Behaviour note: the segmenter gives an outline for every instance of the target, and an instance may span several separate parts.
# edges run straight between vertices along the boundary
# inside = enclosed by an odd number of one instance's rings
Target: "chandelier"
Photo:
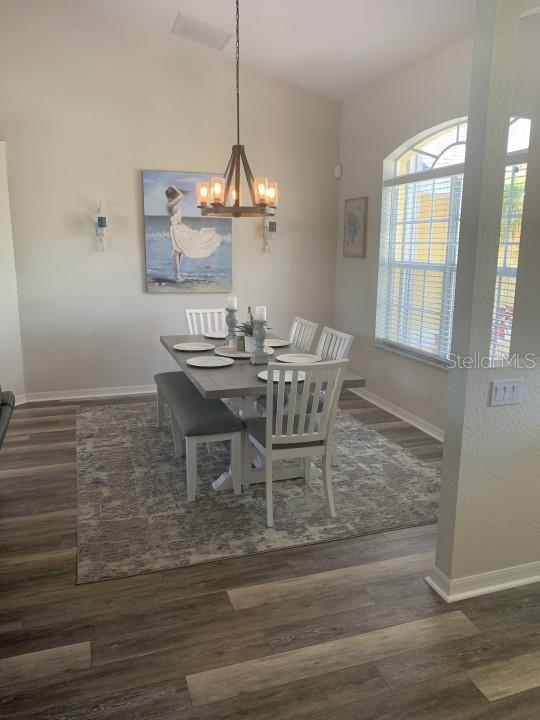
[[[236,96],[237,142],[232,147],[232,152],[223,177],[214,177],[208,182],[200,182],[196,184],[196,193],[198,205],[202,216],[237,217],[265,217],[274,215],[278,200],[278,182],[270,182],[264,177],[254,178],[247,157],[244,145],[240,145],[240,109],[239,86],[239,0],[236,0]],[[251,200],[252,205],[241,205],[242,168],[244,173]]]

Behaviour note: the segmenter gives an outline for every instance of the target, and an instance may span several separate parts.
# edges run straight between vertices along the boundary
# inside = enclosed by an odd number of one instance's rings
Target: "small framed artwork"
[[[368,196],[345,200],[344,234],[343,251],[343,257],[355,257],[366,258]]]
[[[210,180],[212,174],[197,172],[181,172],[143,170],[144,229],[146,258],[146,291],[153,293],[194,293],[229,292],[232,288],[232,222],[231,218],[203,217],[197,205],[195,187],[197,182]]]

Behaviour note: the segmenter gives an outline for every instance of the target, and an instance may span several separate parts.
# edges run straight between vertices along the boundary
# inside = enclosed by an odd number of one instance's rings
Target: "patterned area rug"
[[[337,514],[335,519],[328,517],[321,480],[275,482],[274,495],[275,528],[267,529],[263,485],[254,486],[237,498],[229,491],[215,493],[210,485],[229,465],[228,445],[213,443],[210,455],[203,443],[199,445],[199,476],[197,501],[186,504],[185,461],[175,459],[170,430],[155,428],[155,405],[150,402],[140,403],[80,408],[77,417],[78,496],[78,582],[83,583],[174,568],[229,557],[356,536],[436,522],[439,497],[439,471],[420,461],[346,412],[339,411],[335,432],[342,465],[333,469],[333,483]]]

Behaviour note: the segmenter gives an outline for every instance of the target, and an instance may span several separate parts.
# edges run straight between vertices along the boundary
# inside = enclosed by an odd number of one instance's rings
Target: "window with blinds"
[[[376,340],[386,346],[444,364],[450,355],[464,164],[467,130],[467,121],[460,121],[437,131],[406,149],[395,158],[393,175],[384,181],[377,307]],[[507,167],[493,323],[491,350],[493,357],[508,353],[509,349],[526,169],[526,163],[514,163]],[[525,160],[531,121],[513,117],[510,127],[508,145],[509,160]]]
[[[506,168],[505,181],[498,261],[491,340],[491,357],[496,362],[508,357],[510,350],[516,281],[521,233],[521,223],[525,190],[527,167],[526,162],[516,165],[511,165]]]

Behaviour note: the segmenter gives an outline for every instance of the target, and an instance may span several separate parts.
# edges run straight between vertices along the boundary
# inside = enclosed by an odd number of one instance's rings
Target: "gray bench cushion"
[[[13,393],[9,391],[2,392],[0,387],[0,448],[6,435],[8,426],[15,404],[15,397]]]
[[[258,441],[261,446],[266,447],[266,418],[253,418],[247,420],[245,424],[247,432]],[[274,448],[279,449],[292,448],[290,449],[305,447],[322,446],[324,441],[315,441],[313,442],[285,443],[273,445]],[[284,416],[284,427],[286,426],[287,416]]]
[[[219,400],[204,399],[195,387],[183,372],[171,372],[155,375],[155,381],[161,396],[167,404],[184,436],[197,436],[229,433],[243,430],[243,426],[240,420]]]

